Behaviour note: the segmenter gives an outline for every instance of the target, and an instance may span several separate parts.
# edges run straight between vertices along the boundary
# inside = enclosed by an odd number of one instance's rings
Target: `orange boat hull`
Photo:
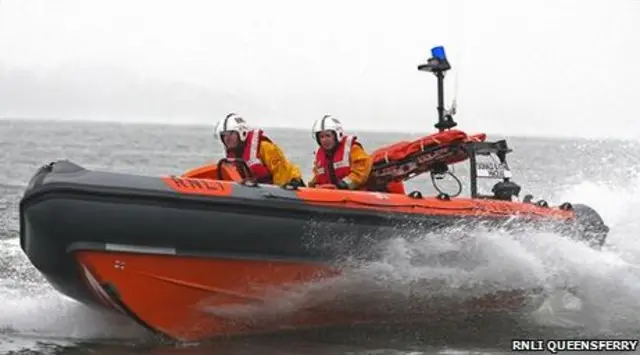
[[[199,341],[215,337],[278,331],[284,329],[375,323],[423,321],[444,315],[513,310],[524,307],[529,299],[521,292],[507,292],[485,296],[463,302],[447,309],[426,307],[417,311],[392,313],[382,312],[376,307],[355,308],[327,300],[305,304],[295,293],[287,292],[306,283],[320,282],[341,277],[341,271],[337,268],[306,262],[246,260],[112,252],[80,251],[74,255],[84,271],[87,284],[104,304],[132,318],[153,331],[179,341]]]

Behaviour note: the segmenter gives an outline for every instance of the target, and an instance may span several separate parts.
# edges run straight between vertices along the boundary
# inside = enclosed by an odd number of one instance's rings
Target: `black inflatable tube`
[[[348,257],[367,259],[376,258],[376,243],[391,238],[401,236],[407,231],[421,231],[436,232],[441,229],[464,225],[472,228],[479,223],[502,224],[510,217],[435,216],[313,205],[297,198],[295,192],[279,188],[235,185],[231,196],[202,196],[182,194],[174,191],[158,178],[89,171],[70,162],[63,161],[41,168],[32,178],[20,204],[21,246],[32,263],[59,292],[83,302],[94,303],[94,297],[86,287],[73,255],[75,251],[90,249],[104,250],[109,244],[172,249],[175,254],[222,258],[247,258],[261,260],[292,260],[309,263],[332,263]],[[511,227],[516,228],[520,223],[513,223]],[[521,220],[524,225],[531,221]]]

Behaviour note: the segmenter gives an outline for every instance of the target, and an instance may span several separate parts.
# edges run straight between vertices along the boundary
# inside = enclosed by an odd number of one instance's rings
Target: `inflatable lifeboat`
[[[80,302],[122,313],[156,333],[178,341],[197,341],[214,337],[273,331],[286,328],[344,325],[367,322],[406,321],[434,317],[439,310],[427,307],[409,314],[376,314],[312,303],[263,322],[206,311],[218,307],[269,305],[270,291],[341,277],[345,256],[354,256],[365,260],[377,258],[370,246],[398,234],[398,228],[417,229],[436,233],[453,227],[474,228],[480,225],[490,228],[548,228],[599,248],[605,241],[608,229],[596,212],[584,205],[566,203],[552,207],[542,200],[534,202],[529,195],[522,201],[515,200],[521,188],[512,181],[506,157],[510,150],[505,141],[488,142],[484,134],[469,135],[456,129],[451,114],[444,112],[440,93],[438,132],[418,139],[382,147],[373,153],[374,163],[368,191],[353,191],[259,184],[253,181],[244,162],[223,159],[214,165],[206,165],[177,176],[152,177],[91,170],[63,159],[41,167],[30,180],[20,204],[20,240],[22,249],[32,263],[59,292]],[[441,191],[434,196],[423,196],[421,192],[389,191],[389,186],[429,173],[435,185],[440,177],[453,174],[449,167],[457,163],[469,163],[470,197]],[[518,310],[528,305],[530,298],[520,290],[479,296],[466,300],[447,312],[481,312]],[[441,89],[443,72],[448,65],[445,57],[435,55],[420,69],[434,72]],[[477,183],[482,179],[497,179],[490,195],[480,195]],[[480,159],[493,156],[487,163]]]

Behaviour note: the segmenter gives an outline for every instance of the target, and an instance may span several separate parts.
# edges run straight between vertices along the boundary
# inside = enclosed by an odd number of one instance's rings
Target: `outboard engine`
[[[508,201],[512,201],[512,198],[519,196],[521,188],[519,185],[505,178],[505,181],[501,181],[497,183],[493,186],[492,191],[494,194],[494,198],[498,200]]]
[[[593,249],[600,249],[605,242],[610,229],[604,222],[600,215],[595,210],[588,206],[583,204],[577,204],[572,206],[572,208],[576,215],[576,221],[574,227],[574,232],[580,240],[588,243]]]

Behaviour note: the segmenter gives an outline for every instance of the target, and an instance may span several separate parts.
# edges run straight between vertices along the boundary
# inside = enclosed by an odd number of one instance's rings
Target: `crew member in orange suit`
[[[242,158],[253,174],[257,182],[282,186],[289,184],[300,187],[304,185],[299,167],[288,160],[280,148],[259,129],[250,129],[244,118],[234,113],[230,113],[215,125],[215,138],[221,140],[225,148],[227,158]]]
[[[333,188],[355,190],[367,190],[372,187],[368,182],[373,164],[372,158],[367,154],[361,144],[357,141],[357,137],[352,135],[345,135],[341,122],[330,115],[325,115],[323,118],[315,121],[312,128],[312,136],[319,146],[316,152],[313,168],[313,178],[309,183],[309,187]],[[382,192],[405,194],[403,182],[392,182],[386,184]],[[378,187],[374,191],[381,191]]]
[[[357,141],[357,137],[352,135],[345,135],[341,122],[330,115],[325,115],[322,119],[316,120],[313,125],[312,136],[319,146],[316,152],[313,168],[313,177],[308,185],[312,187],[318,187],[354,190],[365,190],[372,167],[372,159],[365,151],[361,144]]]

